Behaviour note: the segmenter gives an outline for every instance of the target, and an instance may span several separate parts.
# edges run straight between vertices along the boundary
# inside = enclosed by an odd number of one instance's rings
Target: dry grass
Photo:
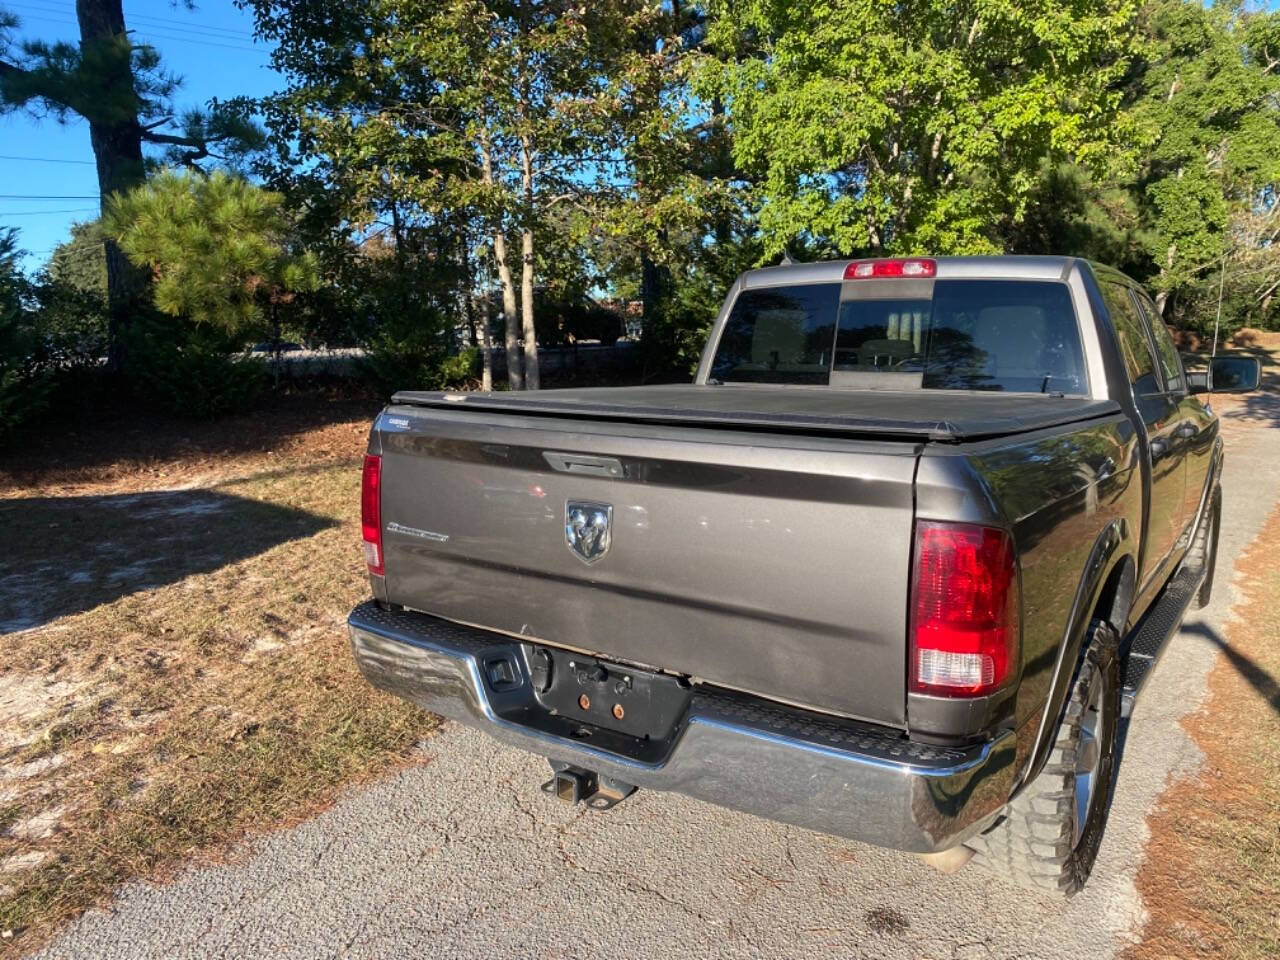
[[[1150,915],[1142,943],[1130,951],[1131,960],[1178,958],[1229,958],[1259,960],[1280,956],[1280,611],[1273,600],[1280,592],[1280,509],[1274,513],[1240,565],[1244,596],[1226,638],[1211,636],[1224,650],[1210,677],[1210,694],[1204,706],[1183,723],[1207,755],[1202,777],[1177,784],[1163,796],[1159,810],[1149,821],[1152,837],[1138,884]]]
[[[368,590],[358,550],[358,463],[368,422],[361,419],[291,431],[286,439],[256,433],[253,448],[204,459],[199,487],[148,493],[167,462],[89,467],[60,463],[57,477],[28,475],[0,499],[0,532],[8,548],[0,559],[0,621],[26,629],[6,636],[0,649],[0,933],[0,954],[24,952],[45,939],[55,926],[103,899],[126,878],[162,875],[196,853],[218,855],[245,832],[272,828],[308,815],[348,785],[402,762],[437,721],[370,688],[354,668],[345,637],[344,615]],[[191,481],[178,457],[171,469]]]

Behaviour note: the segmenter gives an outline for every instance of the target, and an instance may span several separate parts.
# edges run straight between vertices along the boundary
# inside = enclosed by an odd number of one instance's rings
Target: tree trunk
[[[273,388],[277,391],[279,390],[282,359],[282,334],[279,316],[279,304],[273,296],[270,306],[270,323],[272,342]]]
[[[482,389],[491,391],[491,360],[489,352],[489,337],[488,324],[489,318],[488,283],[482,284],[481,294],[484,300],[483,309],[478,309],[476,301],[477,275],[477,261],[473,257],[473,248],[468,226],[464,225],[459,232],[459,262],[463,276],[463,289],[462,304],[469,333],[469,347],[482,350]],[[484,274],[482,262],[480,272]]]
[[[534,240],[531,219],[534,199],[531,150],[527,139],[522,138],[520,155],[524,214],[525,220],[521,232],[522,273],[521,284],[521,303],[525,366],[525,389],[537,390],[540,386],[540,373],[534,316]]]
[[[1177,244],[1175,243],[1169,246],[1166,253],[1166,266],[1162,269],[1160,278],[1162,290],[1156,296],[1155,303],[1159,316],[1163,319],[1165,312],[1165,308],[1170,295],[1170,291],[1164,282],[1170,273],[1176,260]]]
[[[521,306],[525,369],[525,389],[535,390],[540,388],[540,374],[534,318],[534,244],[532,230],[527,227],[521,232],[522,251]]]
[[[525,388],[521,350],[519,341],[520,331],[520,322],[513,276],[508,262],[505,239],[500,229],[493,236],[495,262],[502,289],[504,321],[505,347],[507,362],[507,374],[509,385],[512,390],[521,390]]]
[[[641,276],[640,291],[643,318],[646,326],[658,323],[663,315],[670,289],[670,271],[667,267],[657,264],[647,250],[641,250]],[[664,244],[666,240],[666,229],[659,231],[659,245]]]
[[[506,243],[501,219],[492,232],[495,265],[502,288],[507,378],[511,390],[520,390],[524,388],[523,368],[519,340],[519,321],[514,283],[507,256]],[[482,181],[487,187],[495,184],[491,150],[487,139],[482,138],[480,146]]]
[[[481,345],[482,355],[482,389],[487,392],[493,389],[492,367],[491,322],[491,300],[487,281],[483,289],[483,309],[481,317],[482,327]]]
[[[145,181],[138,110],[129,42],[127,38],[121,0],[76,0],[76,11],[81,37],[81,48],[86,57],[100,58],[102,96],[113,108],[100,111],[87,110],[91,143],[95,156],[101,204],[105,205],[113,192],[131,189]],[[126,338],[128,329],[141,304],[148,279],[146,273],[130,263],[112,238],[104,240],[107,270],[108,330],[108,370],[124,373],[128,365]]]

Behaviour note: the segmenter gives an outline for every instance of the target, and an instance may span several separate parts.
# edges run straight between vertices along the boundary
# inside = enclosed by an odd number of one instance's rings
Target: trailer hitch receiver
[[[584,803],[591,809],[602,811],[609,810],[636,791],[634,785],[592,771],[551,760],[553,778],[542,785],[542,790],[562,801],[573,805]]]

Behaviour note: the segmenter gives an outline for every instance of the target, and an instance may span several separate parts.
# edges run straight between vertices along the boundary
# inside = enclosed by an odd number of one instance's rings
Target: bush
[[[27,308],[29,285],[18,270],[16,263],[16,242],[11,231],[2,231],[0,235],[0,443],[6,442],[20,426],[45,410],[52,385],[34,316]]]
[[[7,443],[21,426],[45,410],[48,404],[48,396],[52,388],[51,378],[47,374],[39,373],[34,374],[9,365],[10,356],[0,356],[0,445]],[[8,345],[0,345],[0,351],[5,351]]]
[[[136,391],[142,399],[178,415],[204,419],[250,410],[259,397],[266,382],[267,365],[238,351],[225,334],[183,319],[157,316],[136,320],[130,333],[128,346]]]
[[[108,350],[108,310],[105,298],[96,291],[80,289],[45,272],[37,276],[31,289],[32,301],[43,345],[52,364],[60,369],[95,367]]]
[[[462,385],[478,376],[479,352],[473,348],[451,353],[447,321],[443,315],[431,311],[427,316],[413,317],[402,315],[386,320],[377,334],[368,344],[366,354],[359,364],[360,376],[381,394],[389,394],[399,390],[433,390]]]

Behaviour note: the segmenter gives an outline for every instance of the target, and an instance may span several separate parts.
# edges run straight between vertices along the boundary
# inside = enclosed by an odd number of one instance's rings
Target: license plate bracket
[[[660,741],[670,740],[686,713],[692,693],[689,683],[682,678],[639,669],[597,658],[533,644],[523,644],[523,653],[535,698],[550,713],[640,739]]]

